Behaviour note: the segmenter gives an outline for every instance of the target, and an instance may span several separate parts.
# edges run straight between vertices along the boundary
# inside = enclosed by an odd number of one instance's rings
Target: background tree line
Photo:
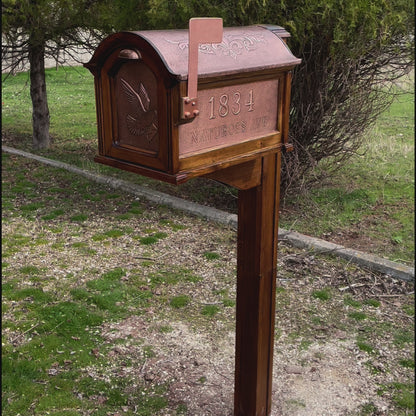
[[[285,27],[291,34],[288,44],[294,55],[302,59],[302,64],[294,71],[290,125],[290,135],[296,149],[284,157],[283,186],[287,187],[302,178],[307,171],[322,159],[330,157],[336,166],[355,152],[360,146],[366,130],[383,110],[388,107],[395,95],[394,82],[414,67],[414,2],[409,0],[197,0],[55,0],[7,0],[2,3],[3,56],[14,56],[13,65],[18,65],[21,59],[28,58],[30,63],[31,94],[33,106],[33,144],[36,149],[49,147],[49,112],[46,95],[44,57],[49,54],[56,57],[56,48],[70,52],[80,44],[93,50],[101,39],[111,32],[129,29],[133,30],[186,28],[190,18],[197,16],[215,16],[223,18],[225,27],[262,23],[275,24]]]

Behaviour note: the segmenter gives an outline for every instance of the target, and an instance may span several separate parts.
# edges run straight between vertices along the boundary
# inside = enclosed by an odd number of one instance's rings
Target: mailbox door
[[[113,51],[106,61],[101,70],[101,76],[99,80],[101,87],[97,97],[97,110],[99,114],[100,155],[145,166],[156,169],[167,171],[170,165],[169,154],[169,142],[167,109],[169,92],[161,75],[161,71],[151,59],[146,59],[146,55],[134,50],[125,49],[120,47]]]

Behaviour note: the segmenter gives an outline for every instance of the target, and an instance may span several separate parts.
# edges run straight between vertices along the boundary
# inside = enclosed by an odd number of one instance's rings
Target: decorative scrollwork
[[[206,54],[211,54],[229,56],[234,59],[245,52],[248,52],[256,50],[259,43],[267,43],[263,36],[255,36],[247,34],[240,35],[234,35],[230,34],[224,36],[222,43],[204,44],[199,44],[199,52]],[[178,44],[177,45],[180,50],[185,50],[188,46],[188,40],[178,41],[173,41],[166,39],[170,43]]]

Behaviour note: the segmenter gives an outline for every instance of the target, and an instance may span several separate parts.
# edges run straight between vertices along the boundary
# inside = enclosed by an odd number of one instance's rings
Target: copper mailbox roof
[[[271,69],[277,68],[292,67],[298,64],[302,61],[294,56],[283,41],[266,26],[248,26],[244,27],[237,27],[223,28],[223,42],[215,44],[203,44],[199,45],[198,64],[198,76],[202,78],[215,75],[217,76]],[[111,35],[100,44],[91,60],[86,66],[92,68],[103,64],[102,60],[103,56],[108,54],[107,47],[138,47],[143,40],[154,48],[164,63],[168,71],[174,76],[182,80],[188,79],[188,30],[153,30],[151,31],[121,32]]]

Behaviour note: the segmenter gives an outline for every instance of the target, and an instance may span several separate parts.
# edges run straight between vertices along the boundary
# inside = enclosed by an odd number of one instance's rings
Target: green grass
[[[350,296],[349,295],[344,298],[344,304],[352,307],[357,308],[361,307],[361,302],[355,300]]]
[[[220,307],[216,305],[206,305],[202,308],[201,313],[201,314],[208,317],[212,317],[216,315],[220,310]]]
[[[402,329],[398,330],[394,333],[394,344],[400,347],[404,347],[407,345],[405,344],[410,344],[414,343],[414,334],[406,330],[400,330]]]
[[[380,307],[381,303],[379,300],[375,299],[368,299],[364,301],[364,304],[367,305],[371,306],[375,308],[376,308]]]
[[[415,364],[414,359],[400,359],[399,361],[399,365],[403,366],[402,367],[414,369],[415,368]]]
[[[360,407],[356,416],[373,416],[377,411],[377,407],[372,403],[367,403],[360,405]]]
[[[100,374],[95,377],[89,376],[86,367],[104,373],[108,365],[107,354],[113,344],[104,342],[100,329],[103,324],[124,319],[131,314],[142,315],[153,300],[153,292],[129,280],[127,269],[109,264],[108,268],[85,267],[77,271],[65,272],[68,267],[77,267],[79,259],[86,259],[93,264],[102,243],[132,232],[133,227],[118,227],[114,212],[119,198],[113,198],[101,187],[61,170],[48,168],[29,160],[3,156],[3,178],[7,176],[2,189],[3,202],[8,201],[7,208],[2,212],[4,222],[16,222],[12,233],[3,234],[2,328],[10,334],[3,335],[2,364],[2,413],[7,416],[38,414],[74,415],[85,414],[107,415],[117,413],[123,405],[130,409],[126,414],[154,415],[167,406],[166,385],[154,389],[139,385],[134,392],[127,392],[133,381],[129,378]],[[99,241],[84,235],[83,230],[89,227],[88,219],[97,214],[97,205],[105,223],[112,226],[92,228],[90,235],[103,235],[105,239]],[[197,281],[196,277],[188,271],[167,269],[166,273],[177,277],[177,281]],[[136,208],[138,216],[143,208],[126,196],[123,209]],[[19,266],[5,259],[17,254],[28,260]],[[53,254],[51,264],[37,255],[43,248]],[[65,256],[67,251],[74,253],[68,260],[54,263],[55,259]],[[144,348],[143,360],[150,356],[150,347]],[[86,190],[91,194],[89,199],[79,198]],[[73,218],[81,214],[86,218],[78,217],[81,227]],[[97,396],[103,397],[102,403],[97,402]],[[29,177],[34,181],[28,187]],[[134,414],[135,407],[141,410]],[[33,227],[38,230],[32,235]],[[136,362],[139,367],[144,362]],[[27,221],[33,222],[29,227]]]
[[[413,390],[411,386],[407,386],[405,389],[403,389],[394,395],[394,400],[399,407],[410,410],[413,410],[415,406],[414,387]]]
[[[192,271],[184,268],[172,268],[168,270],[161,268],[155,272],[150,273],[148,280],[151,287],[155,287],[163,285],[175,285],[181,282],[196,283],[202,279],[200,277],[195,275]]]
[[[349,312],[348,316],[353,319],[357,321],[367,320],[367,316],[364,312],[356,311],[355,311],[350,313]]]
[[[160,247],[141,245],[140,236],[152,235],[162,238],[188,238],[190,230],[179,227],[182,215],[134,201],[134,195],[121,194],[111,199],[106,188],[70,173],[15,156],[3,157],[3,202],[8,202],[3,211],[2,320],[2,411],[5,416],[54,415],[132,415],[187,414],[186,404],[167,401],[172,389],[169,383],[149,383],[137,372],[151,367],[145,361],[164,362],[165,346],[153,345],[152,341],[167,335],[170,339],[185,328],[220,344],[235,327],[235,266],[221,263],[221,270],[199,275],[201,264],[209,268],[221,261],[207,258],[205,240],[200,247],[202,255],[173,262]],[[394,364],[402,372],[403,378],[387,378],[388,405],[400,410],[410,405],[411,383],[414,365],[413,346],[413,322],[414,308],[410,295],[397,306],[397,314],[387,314],[384,308],[393,302],[366,301],[359,293],[348,296],[332,287],[323,286],[319,265],[329,261],[335,275],[343,276],[345,264],[317,257],[300,275],[298,269],[290,271],[296,279],[280,282],[277,291],[276,325],[279,342],[289,342],[301,352],[309,350],[316,342],[324,343],[340,330],[348,334],[352,342],[372,360],[378,359],[379,340],[390,340],[389,348],[394,350]],[[219,253],[230,252],[235,245],[235,232],[219,227],[213,234]],[[204,221],[188,218],[187,225],[203,235],[207,227]],[[106,330],[116,335],[123,324],[138,331],[113,339],[107,337]],[[19,207],[35,202],[40,207],[26,216]],[[202,372],[189,381],[195,389],[207,374]],[[367,321],[352,319],[348,313],[365,311]],[[128,212],[132,207],[139,210],[128,219],[119,219],[116,214]],[[80,212],[88,218],[80,223],[70,220]],[[46,215],[58,209],[59,216],[44,219]],[[291,287],[291,281],[301,282],[301,278],[307,285]],[[288,324],[286,337],[279,326]],[[90,198],[81,198],[86,191]],[[282,244],[280,250],[290,250]]]
[[[119,229],[113,229],[106,231],[104,234],[104,236],[111,238],[117,238],[123,236],[125,234],[124,231],[123,231]]]
[[[380,245],[378,253],[395,260],[405,261],[414,264],[414,94],[412,88],[408,86],[403,95],[399,96],[387,111],[381,115],[374,126],[366,132],[363,144],[356,157],[351,159],[337,171],[315,185],[305,194],[289,196],[284,207],[289,211],[282,216],[281,226],[321,237],[352,230],[360,232],[361,226],[373,241],[388,242]],[[328,161],[323,160],[317,168],[317,176],[328,169]]]
[[[364,341],[357,341],[357,346],[360,350],[370,354],[374,352],[374,348],[366,342]]]
[[[189,304],[190,300],[189,296],[185,295],[178,295],[180,296],[175,296],[175,297],[171,299],[170,304],[173,308],[180,309],[178,308],[183,308]]]
[[[225,299],[222,301],[224,306],[227,307],[234,307],[236,305],[236,301],[232,299]]]
[[[20,272],[24,274],[31,275],[37,275],[41,273],[41,271],[37,266],[29,265],[28,266],[24,266],[20,268]]]
[[[348,244],[358,245],[359,249],[368,250],[369,246],[365,241],[360,243],[363,235],[371,240],[373,253],[396,261],[414,264],[414,96],[412,86],[408,83],[405,91],[365,134],[365,139],[359,153],[337,171],[309,187],[307,192],[288,195],[282,203],[280,225],[284,228],[327,239],[334,238],[338,235],[356,235]],[[87,169],[122,178],[201,203],[212,205],[222,209],[236,211],[237,194],[234,189],[200,178],[177,187],[94,163],[93,158],[97,150],[96,135],[96,120],[93,76],[83,67],[47,69],[47,88],[51,118],[51,134],[54,140],[51,149],[38,152],[48,157],[68,162]],[[8,77],[3,83],[2,130],[14,135],[13,146],[31,151],[31,105],[27,72]],[[32,179],[26,178],[15,191],[36,195]],[[322,160],[313,176],[319,177],[328,170],[328,161]],[[24,208],[31,219],[40,207],[34,205]],[[140,209],[134,209],[119,215],[119,219],[128,218],[129,214],[140,215]],[[59,213],[44,213],[46,219]],[[84,191],[82,197],[87,198],[91,192]],[[62,187],[57,187],[56,192],[66,192]],[[171,224],[173,229],[183,227],[178,224]],[[106,198],[118,198],[117,193]]]
[[[46,70],[46,78],[48,101],[51,117],[51,136],[66,137],[67,145],[72,147],[74,151],[88,137],[96,135],[94,86],[92,77],[87,76],[87,71],[83,68],[64,68]],[[31,127],[31,108],[28,73],[20,73],[14,76],[9,76],[3,84],[2,99],[4,103],[2,111],[3,127],[13,126],[17,121],[20,125],[19,129],[23,134],[31,135]]]
[[[330,288],[325,288],[321,290],[317,290],[312,293],[312,297],[316,299],[318,299],[322,301],[327,301],[331,299],[331,292]]]
[[[124,269],[116,268],[103,273],[100,278],[88,281],[84,287],[73,288],[70,292],[71,300],[56,302],[54,296],[36,288],[18,289],[10,283],[3,286],[3,295],[6,300],[24,303],[27,311],[23,322],[7,325],[25,332],[28,341],[17,348],[7,345],[3,352],[2,368],[3,374],[2,382],[4,398],[3,405],[3,414],[7,415],[26,414],[27,408],[34,408],[38,414],[47,414],[53,409],[69,409],[76,414],[81,409],[87,411],[97,404],[77,397],[105,396],[105,402],[99,407],[108,412],[128,403],[133,398],[125,393],[126,381],[122,378],[116,378],[106,381],[81,376],[83,366],[104,364],[106,351],[110,347],[103,345],[100,336],[94,335],[95,329],[105,321],[124,318],[128,311],[123,305],[127,304],[143,307],[147,306],[146,297],[142,298],[141,304],[137,303],[138,295],[137,290],[121,280],[127,273]],[[155,411],[164,408],[167,404],[164,393],[160,391],[156,396],[144,397],[140,391],[135,399],[136,405],[141,401],[147,402],[139,414],[150,415]],[[39,273],[38,269],[29,266],[20,269],[22,273]],[[145,351],[146,357],[151,357],[149,346]],[[99,351],[99,355],[91,354],[92,350]]]
[[[414,94],[410,91],[397,99],[389,109],[366,134],[364,142],[358,154],[330,176],[310,188],[309,193],[289,196],[284,204],[285,210],[281,220],[282,227],[329,239],[333,235],[353,232],[358,238],[362,232],[369,236],[371,241],[376,242],[375,253],[393,260],[414,264]],[[323,160],[316,170],[324,172],[328,169],[328,161]]]
[[[153,233],[150,235],[139,238],[140,243],[144,245],[150,245],[155,244],[161,239],[167,238],[168,234],[164,232],[155,232],[157,233]]]
[[[53,209],[50,213],[43,216],[42,215],[42,219],[46,221],[58,218],[60,216],[64,215],[64,211],[65,210],[57,208],[59,209]]]
[[[176,416],[180,416],[183,415],[183,416],[187,415],[187,406],[185,404],[181,403],[182,404],[179,404],[176,410]]]
[[[414,414],[414,410],[415,403],[414,398],[414,384],[401,383],[397,382],[393,382],[388,385],[382,386],[379,390],[379,394],[382,395],[386,392],[389,392],[392,396],[393,400],[400,409],[405,409],[406,412],[401,414]]]
[[[179,224],[174,222],[170,220],[162,219],[161,221],[160,219],[160,224],[164,225],[168,225],[174,231],[178,231],[186,228],[183,224]]]
[[[220,255],[218,253],[214,252],[206,251],[208,252],[203,253],[203,255],[206,259],[211,260],[216,260],[220,258]]]
[[[26,332],[27,342],[16,348],[7,347],[3,350],[2,369],[2,385],[4,397],[2,410],[5,415],[25,414],[30,407],[41,413],[52,408],[77,408],[80,404],[80,400],[72,393],[74,382],[74,361],[80,367],[93,363],[93,357],[88,353],[92,348],[96,348],[98,339],[91,336],[86,332],[86,328],[96,327],[103,322],[103,317],[84,306],[70,301],[52,304],[52,296],[33,291],[23,290],[13,294],[16,299],[22,298],[28,310],[26,318],[38,323],[26,329],[26,325],[22,327]]]

